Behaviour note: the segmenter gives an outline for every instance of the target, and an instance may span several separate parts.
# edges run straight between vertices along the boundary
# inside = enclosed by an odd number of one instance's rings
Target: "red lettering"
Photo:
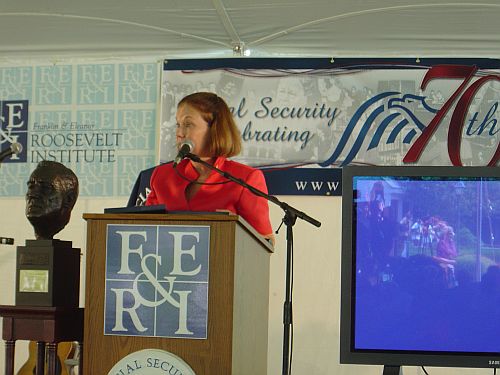
[[[424,78],[421,85],[421,89],[424,90],[427,85],[431,80],[440,78],[451,79],[463,78],[464,80],[458,88],[450,97],[436,114],[429,124],[419,137],[410,148],[403,159],[403,163],[412,163],[418,161],[423,151],[443,118],[444,117],[455,100],[461,93],[473,77],[477,70],[477,66],[451,65],[437,65],[430,68]]]

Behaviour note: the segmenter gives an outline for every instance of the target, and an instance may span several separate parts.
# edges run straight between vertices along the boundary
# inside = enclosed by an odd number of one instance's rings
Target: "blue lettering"
[[[249,121],[245,127],[242,133],[242,139],[245,141],[249,141],[254,140],[258,142],[260,141],[267,142],[275,141],[288,142],[294,141],[295,142],[301,142],[301,149],[305,148],[309,142],[314,136],[311,132],[307,130],[302,132],[289,130],[285,125],[282,130],[282,128],[278,126],[275,130],[266,130],[262,131],[258,130],[252,130],[252,121]]]
[[[465,133],[470,136],[475,134],[480,135],[489,127],[490,127],[488,134],[492,136],[498,133],[500,130],[495,131],[498,119],[494,118],[496,112],[498,108],[498,101],[491,106],[491,107],[481,123],[476,129],[473,129],[473,125],[477,120],[478,112],[474,113],[473,117],[469,121],[469,125]]]
[[[466,131],[466,133],[469,137],[470,136],[474,134],[474,131],[472,129],[473,125],[477,120],[478,115],[479,113],[477,111],[469,121],[469,125]]]
[[[272,102],[272,98],[270,97],[265,97],[261,99],[261,104],[265,111],[259,110],[255,112],[255,116],[258,118],[263,118],[267,117],[269,113],[269,108],[265,105]]]
[[[235,107],[230,107],[231,112],[233,116],[239,118],[243,118],[247,113],[249,111],[245,109],[246,101],[246,99],[247,98],[243,97],[240,102],[237,109],[233,108]]]
[[[317,103],[312,107],[279,107],[275,106],[271,108],[269,104],[274,100],[270,97],[265,97],[260,100],[261,108],[255,111],[254,115],[258,118],[265,118],[269,116],[274,119],[278,118],[287,119],[300,119],[304,118],[309,119],[311,118],[316,119],[328,119],[327,125],[330,127],[337,115],[339,109],[335,108],[326,107],[324,103],[321,104]]]

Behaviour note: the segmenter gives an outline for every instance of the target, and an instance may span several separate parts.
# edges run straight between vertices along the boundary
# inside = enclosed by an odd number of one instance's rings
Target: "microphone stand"
[[[201,159],[196,155],[188,153],[184,156],[193,161],[201,164],[216,172],[227,179],[240,185],[247,189],[257,196],[262,197],[271,202],[279,206],[285,213],[282,222],[286,225],[287,231],[286,239],[287,243],[286,273],[285,298],[283,314],[283,323],[284,327],[283,338],[283,352],[282,375],[290,375],[291,355],[290,335],[292,323],[292,282],[293,230],[297,217],[317,227],[322,226],[320,222],[301,211],[293,207],[273,196],[266,193],[220,169]]]

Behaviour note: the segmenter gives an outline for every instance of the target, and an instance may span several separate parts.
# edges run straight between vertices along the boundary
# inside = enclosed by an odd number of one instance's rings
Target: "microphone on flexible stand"
[[[21,144],[16,142],[15,142],[11,144],[10,147],[0,152],[0,163],[6,158],[13,154],[18,155],[22,152],[23,148]]]
[[[178,153],[174,160],[173,164],[174,168],[182,160],[186,157],[186,155],[190,153],[194,147],[193,141],[189,140],[185,140],[187,141],[182,142],[179,149]]]

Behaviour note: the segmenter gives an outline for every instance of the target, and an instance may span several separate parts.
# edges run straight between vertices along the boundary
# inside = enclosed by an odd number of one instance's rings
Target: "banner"
[[[0,177],[0,196],[21,196],[25,194],[27,178],[38,162],[45,159],[61,162],[73,170],[80,179],[80,195],[86,197],[128,197],[140,171],[153,167],[160,161],[170,161],[175,155],[175,115],[177,103],[184,95],[203,90],[216,92],[230,104],[243,138],[243,152],[236,160],[273,171],[286,167],[299,166],[324,170],[355,163],[381,165],[498,165],[500,136],[497,116],[500,87],[500,61],[487,59],[407,60],[253,59],[171,60],[164,62],[161,78],[159,64],[146,62],[46,64],[0,68],[0,152],[7,152],[13,143],[19,143],[23,149],[19,155],[12,154],[3,159]],[[266,174],[272,193],[338,195],[341,190],[333,188],[338,180],[332,175],[320,177],[315,173],[294,172],[298,178],[275,189],[269,170]]]
[[[244,144],[242,153],[236,160],[255,166],[274,167],[295,164],[322,167],[344,166],[352,163],[380,165],[497,165],[500,157],[499,149],[500,129],[496,119],[500,94],[500,63],[496,60],[426,60],[426,64],[412,60],[370,60],[282,59],[228,59],[224,60],[170,60],[165,62],[162,80],[162,106],[160,136],[160,161],[171,160],[175,155],[175,115],[177,103],[186,95],[198,91],[209,91],[217,93],[228,103],[240,128]]]
[[[0,176],[0,196],[19,196],[25,194],[27,181],[31,172],[41,160],[50,160],[62,163],[73,170],[80,180],[80,195],[85,196],[128,196],[139,171],[156,163],[155,147],[156,143],[157,103],[159,88],[159,68],[157,63],[129,63],[70,64],[0,67],[0,146],[2,151],[9,149],[14,142],[23,146],[20,155],[12,155],[3,160]]]

